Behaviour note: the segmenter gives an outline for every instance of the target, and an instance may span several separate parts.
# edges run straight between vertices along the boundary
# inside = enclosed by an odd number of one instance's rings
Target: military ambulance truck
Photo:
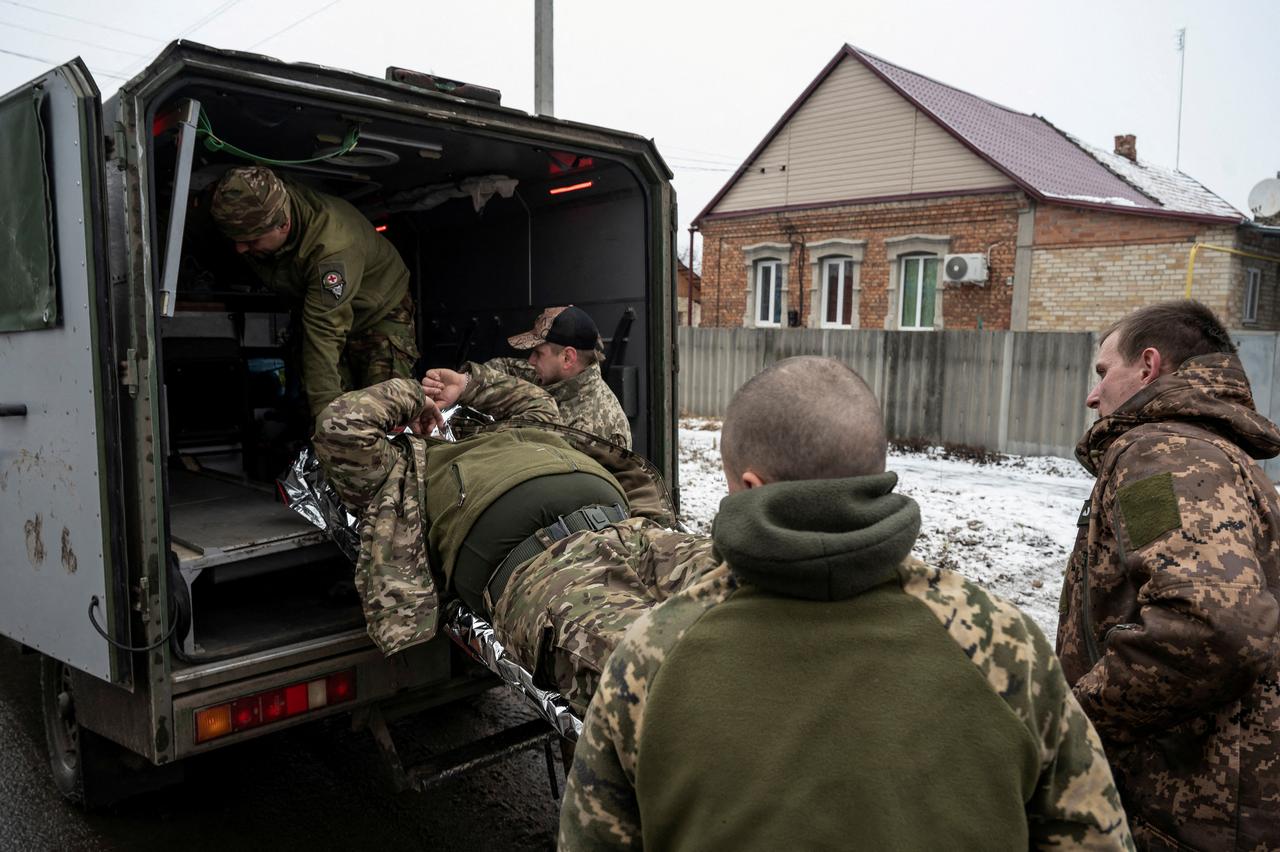
[[[443,637],[387,659],[368,640],[358,602],[348,588],[352,565],[322,533],[280,503],[275,481],[310,434],[292,344],[299,334],[287,306],[262,287],[209,220],[208,203],[213,184],[229,166],[262,161],[289,179],[350,200],[394,243],[410,270],[423,367],[506,354],[505,337],[526,330],[542,307],[573,303],[590,311],[606,336],[608,377],[631,420],[635,446],[674,482],[674,200],[669,171],[647,138],[503,108],[497,91],[392,68],[384,79],[176,41],[105,103],[81,60],[57,67],[0,100],[0,633],[41,656],[43,704],[53,774],[62,793],[91,807],[171,779],[186,758],[337,713],[379,723],[406,708],[448,703],[496,683]],[[436,766],[445,775],[463,763],[532,742],[542,732],[508,731]]]

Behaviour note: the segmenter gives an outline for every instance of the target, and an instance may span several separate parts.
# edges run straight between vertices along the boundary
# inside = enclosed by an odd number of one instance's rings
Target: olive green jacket
[[[408,296],[409,272],[396,250],[354,206],[342,199],[318,193],[298,184],[286,184],[292,211],[290,238],[275,255],[265,258],[245,257],[266,286],[300,306],[303,326],[302,357],[303,380],[312,416],[343,392],[339,361],[349,335],[370,329]]]

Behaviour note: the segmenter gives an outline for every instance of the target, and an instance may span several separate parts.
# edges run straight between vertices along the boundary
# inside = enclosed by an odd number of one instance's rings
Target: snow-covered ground
[[[1056,631],[1061,576],[1075,539],[1077,515],[1092,486],[1093,481],[1075,461],[1046,457],[1000,457],[988,464],[948,457],[937,449],[921,453],[891,452],[887,467],[900,475],[899,491],[915,499],[921,506],[922,531],[914,553],[929,564],[951,568],[1021,607],[1037,621],[1051,641]],[[708,532],[720,500],[726,493],[719,453],[720,430],[718,421],[687,418],[680,422],[680,480],[683,523],[691,530]]]

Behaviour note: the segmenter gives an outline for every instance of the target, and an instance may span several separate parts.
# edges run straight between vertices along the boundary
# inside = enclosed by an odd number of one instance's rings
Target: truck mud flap
[[[420,792],[473,771],[499,762],[527,749],[541,746],[545,756],[552,798],[559,798],[560,790],[553,749],[560,739],[541,719],[533,719],[430,758],[417,765],[406,767],[401,759],[390,730],[380,708],[374,705],[360,723],[372,733],[387,763],[394,789],[398,792],[410,790]],[[571,759],[571,751],[567,750],[563,753],[566,769]]]

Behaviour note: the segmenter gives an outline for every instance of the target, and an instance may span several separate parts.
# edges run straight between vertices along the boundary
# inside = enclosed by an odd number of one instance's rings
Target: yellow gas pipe
[[[1196,242],[1190,250],[1185,281],[1185,288],[1184,297],[1190,299],[1191,293],[1194,267],[1197,254],[1200,249],[1216,251],[1246,257],[1280,263],[1280,257],[1247,252],[1231,248]]]

